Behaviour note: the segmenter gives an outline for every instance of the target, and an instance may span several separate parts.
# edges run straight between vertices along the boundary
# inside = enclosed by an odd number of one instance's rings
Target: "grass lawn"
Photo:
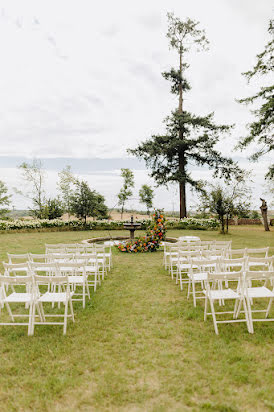
[[[62,336],[62,327],[46,326],[36,326],[34,337],[27,337],[27,327],[0,327],[0,411],[7,411],[167,411],[269,411],[274,409],[273,366],[273,347],[274,323],[255,323],[255,335],[248,334],[245,324],[219,325],[220,336],[215,335],[212,320],[203,321],[203,305],[200,300],[197,309],[193,307],[192,300],[186,300],[186,290],[181,292],[162,267],[163,253],[132,255],[122,254],[114,250],[114,267],[85,309],[75,302],[76,323],[68,325],[67,336]],[[0,234],[0,260],[6,260],[6,253],[44,252],[44,243],[74,242],[97,236],[107,236],[108,232],[93,232],[64,232]],[[215,232],[168,230],[168,236],[197,235],[204,239],[233,239],[233,248],[271,246],[271,254],[274,254],[274,232],[265,233],[262,227],[241,227],[231,227],[231,235],[222,236]],[[122,231],[112,232],[111,236],[122,235]]]

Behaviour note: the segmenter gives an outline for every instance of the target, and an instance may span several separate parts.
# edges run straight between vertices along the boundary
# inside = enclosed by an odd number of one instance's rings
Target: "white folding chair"
[[[1,313],[1,309],[5,306],[7,309],[8,314],[11,320],[11,322],[4,321],[0,323],[0,325],[28,326],[28,335],[31,335],[32,325],[32,314],[34,301],[33,288],[33,281],[32,276],[28,275],[24,276],[25,277],[19,276],[0,275],[0,315]],[[11,304],[24,304],[26,309],[29,313],[13,313],[11,309]],[[17,322],[14,320],[18,318],[28,318],[28,322]],[[26,287],[22,292],[22,286]],[[11,288],[11,293],[8,292]]]
[[[97,284],[101,284],[99,268],[98,261],[96,253],[86,253],[84,254],[74,255],[74,262],[79,263],[83,263],[87,279],[87,284],[88,288],[92,286],[95,292],[97,288]]]
[[[205,295],[204,293],[205,287],[204,283],[207,278],[207,275],[209,271],[213,273],[219,270],[219,260],[215,260],[197,259],[193,258],[189,260],[190,268],[187,274],[189,279],[188,282],[188,288],[187,299],[189,299],[191,293],[193,296],[193,303],[196,308],[196,299],[205,299]],[[201,288],[200,290],[196,290],[196,284],[200,284]]]
[[[176,284],[177,284],[179,280],[180,289],[183,290],[183,284],[189,282],[189,278],[187,276],[183,278],[183,274],[187,275],[191,267],[190,260],[190,259],[194,259],[199,257],[201,252],[197,251],[179,251],[179,253],[177,257],[176,268]]]
[[[248,331],[250,332],[249,318],[247,309],[246,302],[243,295],[243,272],[235,272],[220,273],[216,273],[208,273],[207,278],[205,281],[206,288],[205,291],[205,301],[204,320],[206,321],[208,315],[211,315],[213,319],[214,329],[216,334],[218,335],[218,323],[228,323],[245,322],[247,326]],[[225,301],[230,300],[235,301],[234,308],[233,310],[229,310],[218,312],[215,311],[214,302],[217,301]],[[214,284],[218,283],[227,284],[232,281],[236,283],[234,290],[231,288],[213,289]],[[237,310],[241,303],[243,303],[244,309],[244,319],[240,319],[236,316],[239,315]],[[234,315],[228,319],[217,319],[215,315],[230,315]],[[211,312],[208,312],[208,300],[210,304]]]
[[[274,321],[274,318],[268,318],[271,308],[274,296],[274,289],[271,283],[273,283],[274,275],[274,270],[270,271],[248,271],[245,273],[244,286],[244,295],[245,299],[246,299],[249,317],[251,333],[255,333],[254,332],[253,322],[265,322]],[[268,304],[266,309],[252,309],[255,300],[264,299],[268,299]],[[265,318],[254,318],[253,313],[260,313],[265,314]],[[254,280],[256,283],[256,287],[253,283]],[[269,287],[266,286],[269,282]]]
[[[86,295],[90,298],[90,294],[87,280],[86,269],[87,259],[83,259],[80,261],[75,262],[71,261],[72,262],[57,263],[58,270],[61,275],[66,275],[68,279],[69,284],[74,294],[73,301],[82,301],[83,307],[85,309]],[[77,286],[83,290],[80,294],[77,290]],[[81,298],[76,298],[76,296],[81,296]]]
[[[32,330],[31,334],[34,334],[34,329],[36,325],[63,325],[63,334],[66,334],[68,318],[72,318],[73,323],[74,321],[74,315],[72,301],[72,297],[74,292],[70,290],[69,282],[67,276],[55,276],[50,275],[44,276],[38,275],[34,275],[35,292],[36,294],[35,302],[33,306],[32,317]],[[60,308],[60,304],[64,304],[64,312],[65,313],[61,314],[45,312],[45,304],[48,308],[51,306],[46,304],[51,304],[52,308],[56,302]],[[41,314],[42,320],[39,322],[35,320],[36,316],[35,317],[36,308]],[[44,293],[43,290],[45,283],[52,285],[51,289]],[[64,319],[61,321],[53,321],[51,320],[47,321],[47,318],[60,318],[60,317]],[[68,308],[70,308],[70,314],[68,314]]]
[[[95,252],[97,256],[97,261],[99,262],[102,267],[102,279],[104,279],[104,275],[105,275],[109,266],[109,256],[107,256],[107,253],[105,249],[105,246],[100,244],[94,244],[95,248]]]
[[[173,251],[173,255],[176,255],[179,249],[179,248],[178,244],[176,247],[174,243],[168,242],[164,242],[164,248],[163,263],[165,267],[165,269],[170,269],[170,264],[171,248],[175,246],[176,248],[176,251]]]

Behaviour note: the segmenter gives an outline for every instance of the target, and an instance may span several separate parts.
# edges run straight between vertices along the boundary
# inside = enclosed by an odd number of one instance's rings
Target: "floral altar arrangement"
[[[155,210],[155,213],[153,215],[153,219],[151,224],[147,230],[147,232],[145,236],[138,237],[135,241],[129,241],[125,243],[120,243],[117,247],[121,252],[134,253],[155,252],[160,246],[161,241],[165,240],[166,229],[165,224],[165,219],[164,215],[161,210]]]

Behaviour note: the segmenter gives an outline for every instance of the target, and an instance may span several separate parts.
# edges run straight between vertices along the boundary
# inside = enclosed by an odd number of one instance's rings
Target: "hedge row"
[[[50,220],[46,219],[36,220],[19,220],[0,220],[0,230],[4,231],[21,230],[41,229],[46,228],[56,228],[72,230],[124,230],[123,226],[124,222],[120,221],[103,220],[99,221],[88,221],[86,225],[80,220],[71,220],[65,221],[58,219]],[[165,223],[167,228],[180,229],[207,230],[213,230],[218,228],[220,223],[215,219],[203,219],[185,218],[181,220],[169,220]],[[146,230],[151,223],[151,220],[145,220],[137,222],[141,225],[140,230]]]

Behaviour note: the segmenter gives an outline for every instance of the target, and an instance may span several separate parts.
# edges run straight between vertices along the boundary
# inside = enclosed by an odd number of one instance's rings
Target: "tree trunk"
[[[123,218],[124,206],[122,204],[121,211],[121,221]]]
[[[179,181],[180,202],[180,219],[187,217],[186,204],[186,186],[185,181],[181,181],[180,183]],[[179,102],[178,111],[181,115],[183,112],[183,98],[182,81],[180,81],[179,86]],[[185,160],[184,153],[179,154],[179,170],[180,172],[184,177],[185,173]],[[182,76],[182,52],[180,49],[180,68],[179,66],[180,73],[181,78]],[[179,132],[179,137],[182,141],[184,139],[183,134],[181,130]]]
[[[186,197],[185,188],[185,184],[184,182],[180,182],[179,184],[180,194],[180,219],[187,217],[186,206]]]
[[[261,202],[262,200],[262,205],[260,207],[263,220],[264,224],[265,231],[270,231],[268,223],[267,214],[267,210],[268,210],[266,201],[265,200],[265,199],[260,198]]]
[[[229,216],[227,213],[226,218],[226,232],[228,233],[229,220]]]
[[[221,234],[225,234],[225,225],[224,216],[222,216],[224,215],[220,216],[221,226]]]

